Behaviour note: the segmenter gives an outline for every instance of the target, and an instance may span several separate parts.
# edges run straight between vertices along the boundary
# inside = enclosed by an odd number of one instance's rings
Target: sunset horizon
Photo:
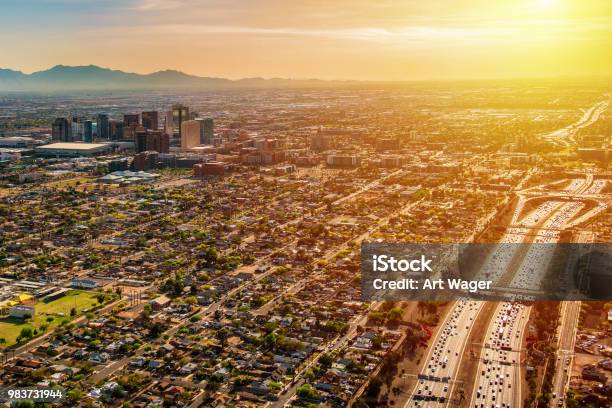
[[[387,1],[372,3],[366,1],[330,3],[316,0],[296,4],[273,1],[241,2],[162,0],[107,1],[73,0],[13,1],[4,1],[0,36],[5,38],[3,67],[28,73],[47,69],[56,65],[80,66],[89,64],[143,74],[170,69],[194,75],[235,79],[255,77],[272,78],[313,78],[327,80],[397,81],[609,76],[612,63],[606,51],[612,48],[612,13],[606,1],[533,0],[507,1],[492,4],[479,0],[463,2],[432,1],[424,5],[417,2]],[[25,12],[29,20],[22,21]]]
[[[61,64],[57,64],[44,68],[31,71],[27,71],[8,66],[0,66],[0,70],[7,70],[29,75],[40,73],[60,68],[76,69],[85,68],[95,68],[128,74],[135,74],[141,76],[145,76],[159,73],[172,72],[188,76],[200,78],[222,79],[234,82],[244,80],[259,79],[268,81],[275,80],[304,81],[338,82],[372,84],[394,84],[428,82],[456,82],[519,81],[542,80],[549,81],[566,80],[593,81],[608,80],[612,79],[612,74],[607,74],[587,75],[573,74],[543,75],[515,76],[463,77],[416,78],[394,79],[386,79],[382,78],[374,79],[355,79],[338,77],[324,78],[316,77],[268,76],[260,75],[256,76],[230,77],[201,75],[174,68],[161,68],[157,70],[149,71],[138,71],[94,64],[83,63],[74,65]]]

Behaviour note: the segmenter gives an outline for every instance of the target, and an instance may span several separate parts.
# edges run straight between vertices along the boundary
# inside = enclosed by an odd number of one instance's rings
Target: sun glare
[[[551,8],[554,5],[555,1],[556,0],[536,0],[538,7],[545,9]]]

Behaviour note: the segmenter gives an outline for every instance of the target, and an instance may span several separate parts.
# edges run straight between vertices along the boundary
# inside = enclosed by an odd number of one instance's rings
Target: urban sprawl
[[[499,85],[448,82],[387,87],[243,90],[175,93],[148,92],[0,95],[0,387],[62,387],[66,396],[45,406],[82,407],[530,407],[609,407],[612,400],[612,302],[487,302],[468,300],[425,302],[362,301],[359,248],[365,242],[452,243],[612,243],[611,97],[596,86],[540,86],[521,83]],[[476,271],[473,279],[511,288],[539,289],[553,260],[534,246],[493,246],[483,276]],[[607,275],[593,274],[579,284],[596,299],[610,288],[610,267]],[[598,253],[588,264],[611,262],[611,253]]]

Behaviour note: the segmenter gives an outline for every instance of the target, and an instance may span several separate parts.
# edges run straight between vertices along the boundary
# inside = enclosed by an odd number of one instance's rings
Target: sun
[[[555,3],[555,0],[536,0],[536,3],[539,8],[547,9],[552,7]]]

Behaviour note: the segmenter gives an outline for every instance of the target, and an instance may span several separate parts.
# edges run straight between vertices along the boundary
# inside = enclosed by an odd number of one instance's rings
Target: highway
[[[543,219],[547,220],[540,225],[533,242],[552,244],[559,241],[561,230],[568,227],[584,208],[586,204],[579,202],[565,202],[547,201],[532,214],[524,219],[522,223],[528,225],[532,220]],[[534,245],[530,247],[526,256],[510,285],[511,287],[538,290],[553,255],[553,248],[549,246]],[[578,195],[598,193],[606,186],[605,180],[593,180],[592,176],[585,179],[574,179],[565,190]],[[533,214],[537,214],[535,219]]]
[[[425,360],[425,366],[411,395],[410,399],[406,402],[405,407],[424,407],[448,403],[453,391],[454,383],[466,344],[469,336],[464,333],[469,331],[483,306],[483,302],[463,300],[458,300],[438,331]]]
[[[576,122],[566,127],[546,134],[542,136],[544,139],[563,146],[568,146],[570,141],[573,141],[573,138],[577,131],[596,122],[603,113],[608,109],[609,101],[605,100],[597,103],[585,111],[581,118]]]
[[[470,407],[521,407],[521,374],[519,369],[521,361],[521,346],[529,316],[530,308],[519,303],[500,303],[497,307],[493,318],[490,322],[486,333],[485,342],[480,354],[477,378],[472,393]]]
[[[568,386],[571,375],[571,369],[572,363],[581,303],[577,301],[567,301],[561,303],[561,322],[557,334],[557,353],[556,370],[553,382],[553,394],[552,405],[562,407],[564,403],[565,392]],[[585,194],[591,194],[600,192],[606,187],[607,180],[594,180],[591,186],[584,190]],[[602,208],[598,207],[586,213],[570,224],[570,225],[581,222],[582,218],[586,219],[590,216],[592,212],[598,213]]]
[[[449,403],[461,361],[471,330],[473,321],[477,318],[483,304],[482,302],[461,300],[456,303],[447,316],[428,352],[426,363],[418,383],[412,391],[410,399],[406,402],[405,407],[411,407],[445,406]],[[506,245],[510,243],[522,243],[525,238],[523,229],[518,228],[505,235],[489,256],[475,279],[486,279],[497,281],[502,277],[519,249],[519,245]],[[550,209],[551,205],[544,205],[521,221],[525,223],[538,222],[540,216]],[[518,221],[519,213],[515,213],[513,223]],[[449,380],[440,381],[443,377]]]
[[[475,301],[459,300],[448,313],[430,348],[417,384],[412,391],[404,407],[411,407],[446,406],[450,401],[461,362],[473,324],[483,307],[483,302]],[[519,234],[507,234],[491,253],[474,279],[487,279],[495,281],[501,278],[515,255],[519,247],[515,245],[505,245],[509,243],[520,243],[525,238]]]
[[[553,393],[552,406],[563,406],[565,393],[571,374],[571,364],[573,359],[573,355],[577,328],[580,311],[580,302],[576,301],[561,302],[561,323],[559,327],[557,335],[558,339],[556,370],[553,382]]]
[[[520,351],[530,308],[514,303],[500,303],[497,308],[494,318],[491,322],[487,331],[487,342],[482,350],[470,407],[518,407],[522,405],[520,386]],[[558,243],[560,231],[585,207],[581,202],[565,202],[547,201],[519,222],[523,225],[527,226],[540,221],[534,242],[543,243]],[[566,386],[568,378],[565,368],[568,356],[572,352],[579,309],[579,302],[563,302],[561,313],[562,323],[559,332],[559,345],[558,368],[554,382],[557,398],[554,403],[558,404]],[[530,246],[511,283],[511,287],[531,289],[538,289],[553,254],[546,246]],[[606,183],[592,181],[592,176],[585,179],[572,180],[565,190],[576,194],[588,194],[601,191]]]
[[[486,333],[485,345],[482,349],[470,405],[476,407],[521,407],[521,389],[520,353],[530,308],[521,304],[505,302],[498,305]],[[405,407],[446,406],[449,402],[461,363],[461,358],[471,331],[471,321],[476,319],[481,308],[478,302],[459,300],[450,311],[429,350],[425,365]],[[561,230],[580,213],[584,206],[581,202],[568,202],[554,199],[543,203],[524,215],[524,201],[519,200],[510,225],[519,225],[508,229],[475,278],[485,278],[497,282],[503,277],[512,261],[518,253],[519,246],[504,244],[525,242],[550,243],[558,242]],[[538,290],[553,253],[540,245],[529,248],[512,277],[510,287]],[[598,193],[606,186],[606,181],[595,181],[590,177],[572,179],[562,192],[577,195]],[[558,380],[561,390],[566,382],[566,377],[561,376]],[[564,332],[560,335],[567,339],[573,339],[573,334]],[[534,232],[535,228],[535,237],[528,238],[528,231]]]
[[[450,311],[437,334],[428,352],[427,359],[419,380],[404,407],[411,407],[446,406],[450,400],[461,362],[473,324],[483,307],[483,302],[475,301],[459,300]],[[496,281],[501,278],[515,255],[519,247],[515,245],[506,245],[510,243],[521,243],[525,238],[519,234],[507,234],[491,253],[475,279],[488,279]]]

